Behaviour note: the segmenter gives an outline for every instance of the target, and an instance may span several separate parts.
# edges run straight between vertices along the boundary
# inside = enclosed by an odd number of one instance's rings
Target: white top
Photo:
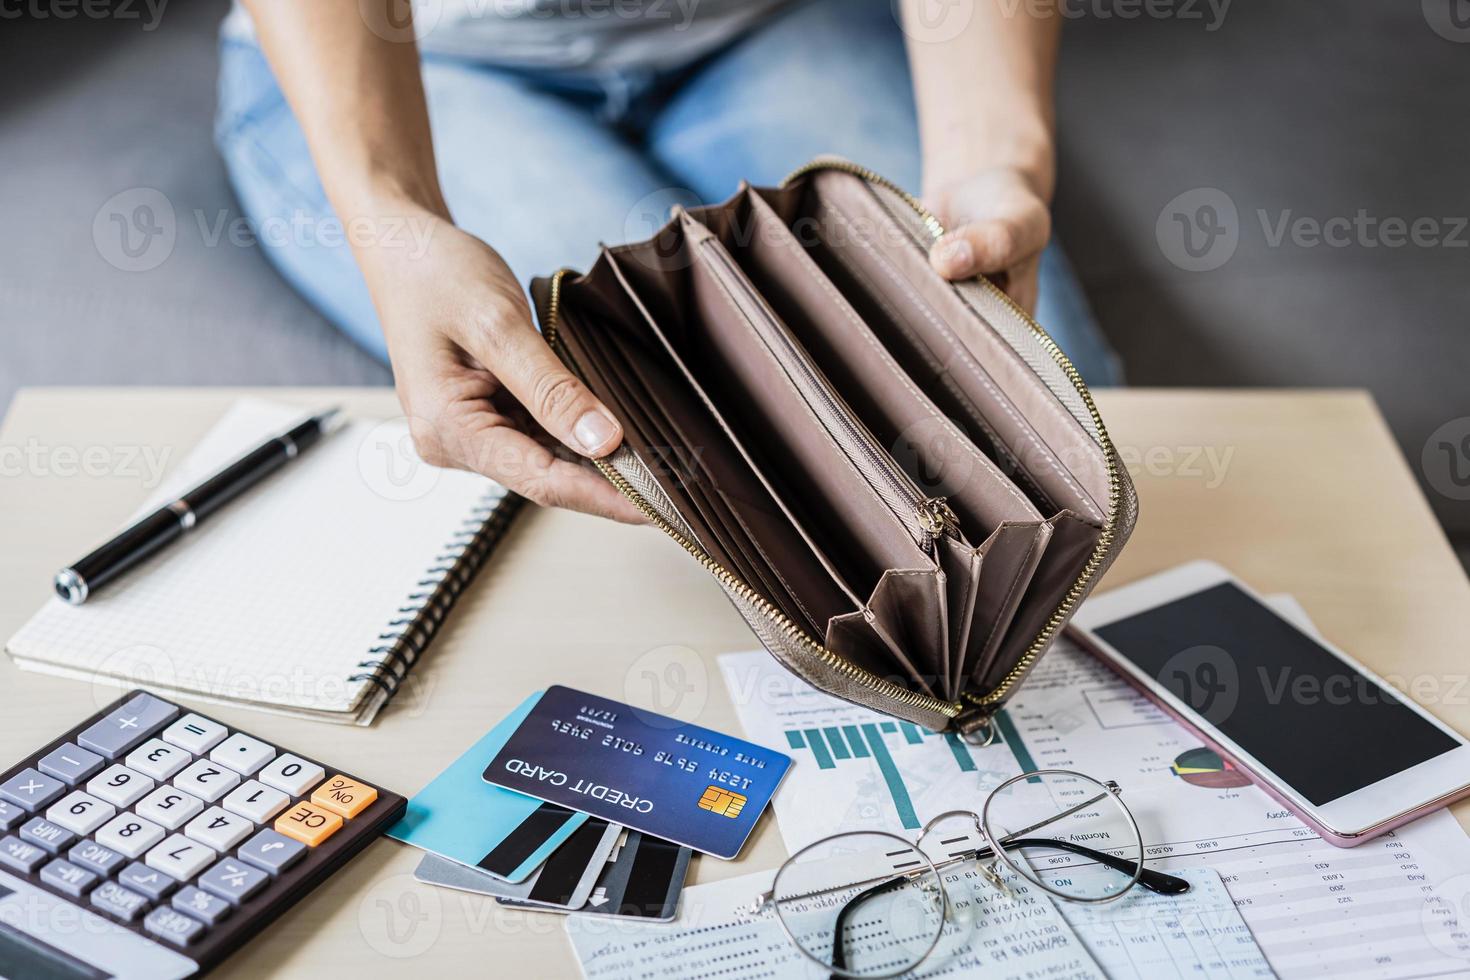
[[[413,0],[414,19],[411,30],[376,14],[377,5],[358,5],[362,11],[373,10],[368,27],[385,38],[406,40],[413,35],[425,53],[458,57],[515,67],[608,71],[639,68],[660,70],[684,66],[726,43],[790,0]],[[254,33],[248,13],[237,2],[225,22],[224,32],[227,37],[252,38]]]

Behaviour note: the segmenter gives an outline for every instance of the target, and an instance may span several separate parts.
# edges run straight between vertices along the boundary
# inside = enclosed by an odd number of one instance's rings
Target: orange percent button
[[[273,826],[276,831],[314,848],[342,827],[343,821],[339,815],[303,800],[277,818]]]
[[[311,802],[346,818],[354,817],[376,800],[378,794],[374,787],[357,782],[339,774],[333,776],[321,785],[312,793]]]

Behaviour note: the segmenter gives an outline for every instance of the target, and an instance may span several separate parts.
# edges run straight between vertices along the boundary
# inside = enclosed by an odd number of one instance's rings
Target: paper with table
[[[1224,980],[1270,977],[1271,972],[1215,871],[1204,867],[1179,871],[1193,883],[1190,893],[1172,899],[1137,889],[1115,905],[1101,909],[1055,902],[1016,876],[1006,878],[1018,901],[1012,904],[977,875],[960,876],[949,884],[951,902],[956,903],[937,949],[916,971],[915,977],[975,975],[991,978],[1105,978],[1135,980],[1185,977]],[[566,929],[588,980],[728,978],[750,974],[784,977],[824,977],[827,973],[801,956],[770,912],[752,912],[753,897],[771,886],[772,871],[687,888],[678,924],[670,927],[616,925],[596,920],[572,919]],[[853,935],[870,935],[859,923],[852,930]],[[860,955],[866,950],[861,943],[852,949]]]
[[[772,804],[789,851],[836,831],[870,829],[913,835],[924,820],[945,809],[980,807],[987,790],[1019,771],[1062,767],[1118,781],[1141,827],[1150,863],[1170,872],[1203,864],[1218,871],[1272,966],[1280,974],[1359,978],[1431,976],[1470,970],[1470,937],[1459,930],[1455,910],[1470,885],[1470,842],[1449,813],[1434,814],[1390,835],[1346,851],[1328,844],[1099,662],[1064,638],[1042,659],[1015,698],[996,718],[1001,739],[981,749],[950,735],[936,735],[823,695],[786,673],[763,652],[722,656],[724,679],[747,735],[756,741],[789,748],[796,761]]]

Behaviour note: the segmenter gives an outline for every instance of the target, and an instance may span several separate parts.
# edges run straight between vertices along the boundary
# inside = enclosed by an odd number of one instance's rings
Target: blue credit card
[[[386,831],[389,836],[513,883],[522,882],[587,820],[586,814],[486,783],[479,775],[531,712],[541,695],[532,695],[419,793],[410,799],[404,816]]]
[[[594,695],[559,686],[548,688],[483,772],[487,782],[583,812],[728,860],[737,855],[791,764],[790,757],[749,742]]]

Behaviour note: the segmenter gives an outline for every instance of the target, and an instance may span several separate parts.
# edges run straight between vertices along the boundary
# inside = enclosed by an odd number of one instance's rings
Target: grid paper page
[[[405,420],[357,421],[343,426],[204,522],[189,536],[129,572],[77,608],[53,598],[6,646],[21,666],[120,678],[139,684],[303,710],[350,712],[377,687],[366,680],[350,681],[393,622],[412,618],[403,609],[459,531],[476,524],[475,509],[504,495],[496,484],[479,475],[428,468],[413,453]],[[150,511],[304,417],[299,408],[249,398],[234,404],[141,513]]]

